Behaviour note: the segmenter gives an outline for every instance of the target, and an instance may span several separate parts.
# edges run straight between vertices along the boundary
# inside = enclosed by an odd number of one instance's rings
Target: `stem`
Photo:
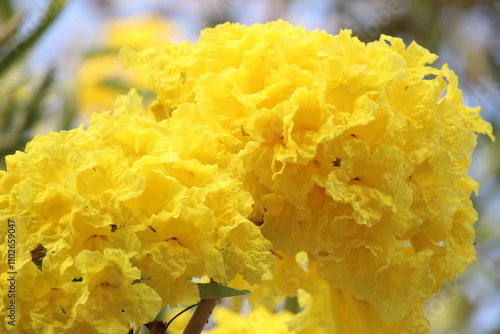
[[[183,333],[184,334],[200,334],[208,320],[218,300],[218,298],[214,299],[202,299],[199,304],[189,322]]]
[[[186,308],[173,317],[166,325],[167,330],[169,326],[177,317],[178,317],[190,309],[200,304],[198,303],[193,305],[192,305]]]
[[[167,327],[163,321],[159,320],[155,320],[145,325],[149,330],[149,333],[152,334],[165,334],[166,332],[166,327]]]

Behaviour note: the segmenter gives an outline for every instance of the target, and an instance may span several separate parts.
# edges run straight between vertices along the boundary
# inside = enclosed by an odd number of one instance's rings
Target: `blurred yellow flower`
[[[258,307],[252,310],[249,314],[245,316],[240,313],[237,313],[222,307],[220,307],[215,310],[214,315],[216,326],[210,330],[204,331],[204,333],[211,334],[224,334],[228,333],[249,334],[259,333],[266,334],[293,334],[297,332],[293,331],[290,331],[285,323],[293,316],[290,312],[285,311],[278,313],[269,312],[265,307]]]
[[[93,112],[99,112],[112,109],[117,96],[127,91],[126,85],[121,83],[129,83],[131,86],[136,80],[132,73],[123,71],[122,65],[117,59],[116,55],[112,53],[96,53],[98,54],[89,55],[80,66],[77,78],[78,99],[79,111],[89,116]]]
[[[110,31],[107,45],[111,48],[116,50],[126,45],[138,50],[143,50],[146,48],[162,44],[173,36],[179,34],[179,27],[171,21],[163,17],[152,14],[140,14],[111,20],[109,23]]]
[[[148,47],[159,45],[179,33],[178,27],[171,21],[159,16],[142,14],[109,20],[109,30],[107,38],[104,42],[104,50],[90,54],[81,65],[77,76],[79,107],[80,111],[90,115],[91,112],[99,112],[113,108],[117,95],[126,93],[132,87],[139,89],[148,89],[148,84],[139,78],[144,77],[140,73],[129,71],[124,71],[123,66],[117,56],[117,50],[126,45],[138,50],[142,50]]]

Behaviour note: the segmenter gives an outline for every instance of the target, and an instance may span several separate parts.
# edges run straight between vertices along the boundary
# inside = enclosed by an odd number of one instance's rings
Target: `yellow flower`
[[[169,43],[137,53],[125,47],[120,54],[127,66],[145,70],[158,95],[151,109],[155,119],[145,113],[136,91],[118,99],[115,111],[94,115],[87,130],[79,129],[37,137],[21,152],[7,158],[8,172],[0,172],[0,219],[17,221],[23,236],[18,263],[19,274],[41,282],[52,274],[35,268],[31,256],[41,249],[47,254],[41,263],[64,266],[70,275],[55,285],[62,293],[42,295],[35,305],[55,299],[55,308],[26,308],[22,317],[52,321],[47,327],[37,321],[25,322],[26,329],[57,330],[61,328],[93,332],[126,331],[128,323],[147,323],[162,306],[194,303],[199,299],[193,277],[207,276],[225,285],[237,276],[240,285],[263,284],[249,303],[266,302],[244,318],[221,308],[216,331],[326,333],[427,333],[429,323],[423,316],[423,303],[445,283],[475,260],[473,223],[478,218],[469,197],[479,186],[466,175],[478,132],[491,135],[491,126],[479,118],[479,109],[465,107],[456,75],[445,65],[440,70],[429,66],[437,57],[415,43],[405,46],[401,39],[384,36],[379,40],[365,45],[345,30],[335,36],[279,21],[247,27],[228,23],[203,31],[197,45]],[[276,315],[269,310],[281,297],[298,295],[302,313]],[[8,232],[4,225],[0,230],[0,250],[7,248]],[[3,295],[0,315],[5,315],[8,298]],[[58,306],[70,309],[68,316],[57,311]],[[0,277],[6,277],[8,268],[2,265]],[[96,315],[107,311],[108,322]],[[19,307],[28,303],[24,295]],[[272,280],[275,261],[277,276]]]
[[[150,322],[165,305],[191,304],[199,301],[199,292],[193,278],[206,276],[220,283],[227,283],[239,274],[252,284],[271,278],[273,271],[273,255],[269,252],[271,245],[247,217],[251,213],[253,200],[250,194],[242,190],[238,182],[215,165],[207,165],[195,160],[183,160],[172,150],[167,122],[157,123],[145,113],[141,99],[134,90],[129,95],[119,98],[114,111],[94,115],[87,130],[82,126],[76,129],[37,137],[27,145],[26,150],[7,157],[7,171],[0,172],[0,220],[15,222],[17,243],[15,264],[20,284],[18,301],[19,319],[26,332],[85,332],[94,333],[127,332],[131,323],[135,326]],[[9,269],[7,265],[9,229],[6,223],[0,227],[0,273],[2,288],[1,306],[10,303],[6,287]],[[41,284],[40,293],[32,296],[37,284]],[[5,316],[9,310],[3,306],[0,315]]]
[[[74,260],[76,269],[81,275],[81,281],[74,284],[81,284],[87,293],[87,298],[75,304],[75,318],[80,322],[88,322],[99,332],[107,333],[118,332],[125,332],[129,330],[129,323],[135,323],[142,324],[151,321],[159,311],[161,303],[161,299],[155,291],[143,283],[133,284],[142,277],[140,269],[132,266],[126,253],[118,249],[107,249],[102,253],[98,251],[93,252],[86,250],[79,253]]]
[[[205,331],[208,334],[223,334],[227,333],[250,334],[256,333],[271,334],[293,334],[297,332],[293,331],[290,331],[285,323],[292,317],[292,314],[286,311],[278,313],[269,312],[265,307],[258,307],[252,310],[248,315],[244,316],[240,313],[237,313],[222,307],[220,307],[215,309],[214,316],[216,325],[213,329]]]
[[[111,53],[96,53],[87,57],[80,67],[77,75],[78,103],[79,111],[86,113],[87,117],[93,112],[99,112],[112,109],[115,101],[118,94],[122,94],[127,91],[127,87],[124,82],[134,83],[135,79],[131,72],[125,73],[115,54]]]
[[[125,47],[120,55],[127,68],[145,69],[158,94],[154,109],[159,120],[165,119],[174,145],[171,149],[187,160],[195,159],[203,163],[216,164],[240,180],[255,202],[251,218],[274,248],[292,256],[304,250],[321,265],[320,272],[332,289],[357,301],[349,304],[356,308],[368,303],[377,320],[366,320],[368,333],[384,323],[411,328],[422,318],[422,304],[447,281],[461,272],[467,263],[475,261],[472,226],[477,217],[468,197],[479,188],[466,174],[478,132],[491,136],[491,126],[479,117],[479,108],[466,108],[455,75],[446,65],[439,69],[430,66],[437,57],[415,43],[405,46],[401,39],[386,36],[366,45],[345,30],[335,37],[322,31],[308,31],[281,21],[249,26],[228,23],[203,31],[197,44],[169,43],[137,53]]]
[[[84,61],[80,67],[77,77],[79,89],[79,110],[88,114],[92,112],[99,112],[113,108],[117,95],[126,93],[132,87],[139,89],[148,89],[147,83],[141,80],[141,74],[130,71],[123,71],[123,66],[117,58],[116,51],[124,45],[140,50],[163,43],[166,39],[179,33],[178,28],[173,22],[156,15],[135,15],[129,17],[114,19],[109,22],[108,33],[103,47],[107,50],[90,54]]]
[[[59,333],[67,331],[73,324],[75,303],[79,302],[86,297],[84,291],[72,286],[73,275],[66,270],[71,263],[58,263],[58,267],[53,267],[48,259],[42,273],[33,262],[29,262],[16,271],[14,284],[15,298],[8,298],[7,294],[3,295],[2,316],[5,322],[15,320],[14,325],[5,323],[5,327],[2,332],[28,333],[32,332]],[[15,301],[14,319],[6,317],[5,310],[12,300]],[[8,278],[13,275],[2,275],[2,291],[8,291],[4,283],[9,283]]]
[[[300,311],[287,319],[286,324],[290,331],[300,334],[353,333],[392,333],[396,334],[407,333],[427,333],[429,322],[423,318],[423,309],[421,304],[415,304],[405,316],[397,321],[388,323],[381,318],[376,309],[373,302],[361,300],[341,289],[332,288],[328,281],[321,277],[320,270],[323,264],[314,259],[310,259],[304,251],[292,257],[276,251],[276,275],[274,279],[252,288],[238,277],[229,284],[242,289],[251,289],[252,293],[248,297],[248,303],[253,308],[265,308],[269,312],[282,308],[285,297],[297,297]]]
[[[117,18],[109,22],[110,31],[107,45],[114,49],[118,49],[125,45],[141,50],[154,46],[162,44],[170,36],[174,36],[179,33],[179,27],[175,25],[173,21],[170,21],[163,17],[153,14],[139,14],[121,18]]]

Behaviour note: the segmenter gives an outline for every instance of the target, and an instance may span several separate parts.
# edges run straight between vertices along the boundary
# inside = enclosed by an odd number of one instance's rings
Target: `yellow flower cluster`
[[[272,328],[281,333],[426,333],[429,324],[423,317],[423,303],[445,283],[475,260],[472,225],[477,218],[469,197],[479,186],[466,175],[478,132],[491,135],[491,127],[479,118],[479,109],[464,106],[455,74],[445,66],[439,70],[429,66],[437,57],[413,42],[407,48],[400,39],[384,36],[380,40],[365,45],[345,30],[335,36],[278,21],[249,27],[228,23],[203,31],[197,44],[171,43],[137,52],[125,47],[120,54],[126,66],[147,72],[158,96],[151,109],[156,121],[145,115],[139,96],[133,91],[118,101],[114,112],[94,115],[88,128],[36,137],[25,150],[7,158],[8,172],[0,172],[0,219],[16,221],[19,236],[16,263],[19,291],[38,291],[19,296],[18,326],[25,331],[63,332],[79,329],[86,333],[123,332],[130,326],[150,322],[162,306],[195,303],[199,297],[191,278],[206,276],[225,285],[238,276],[240,285],[262,284],[250,299],[251,304],[297,295],[303,311],[296,315],[273,316],[267,303],[244,318],[233,319],[229,311],[219,311],[220,331],[229,332],[225,320],[251,333],[255,328]],[[0,230],[0,285],[6,288],[8,233],[3,225]],[[0,315],[5,318],[9,299],[5,294],[0,301]],[[288,327],[270,325],[266,317],[288,322]],[[262,324],[248,327],[248,318],[262,316]],[[44,253],[41,269],[36,266],[40,253]]]
[[[213,165],[204,165],[195,160],[183,160],[169,150],[170,143],[164,124],[157,123],[145,114],[140,98],[134,91],[118,100],[116,111],[94,115],[87,130],[82,127],[70,131],[38,136],[26,146],[26,151],[7,157],[8,172],[0,171],[0,219],[14,221],[17,239],[16,257],[12,261],[14,268],[7,268],[8,231],[2,225],[0,251],[2,257],[0,277],[2,295],[0,316],[6,320],[7,305],[14,299],[17,305],[16,328],[3,322],[0,327],[28,333],[39,332],[126,333],[132,324],[139,325],[151,322],[164,305],[193,304],[199,301],[198,287],[190,278],[206,276],[225,285],[239,273],[250,285],[272,278],[273,257],[269,250],[272,244],[263,238],[257,226],[247,219],[252,209],[252,195],[241,190],[239,183]],[[8,290],[8,272],[16,271],[16,297],[12,298],[2,292]],[[36,260],[42,260],[40,268],[36,267]]]
[[[291,256],[303,250],[321,264],[320,272],[332,288],[354,300],[351,304],[376,313],[383,323],[402,323],[409,325],[422,314],[423,303],[447,281],[462,271],[467,263],[475,261],[473,224],[477,218],[469,197],[479,187],[466,175],[477,133],[491,134],[491,126],[479,118],[479,109],[464,106],[455,74],[445,66],[439,69],[429,66],[437,57],[415,43],[406,47],[401,39],[383,35],[379,41],[364,44],[345,30],[335,37],[322,31],[309,32],[281,20],[263,25],[245,26],[229,23],[203,31],[197,44],[168,44],[138,52],[124,48],[120,54],[127,67],[147,70],[156,88],[158,99],[153,109],[158,119],[166,119],[177,152],[184,159],[195,159],[206,164],[215,164],[239,178],[255,202],[251,218],[276,248]],[[375,323],[366,331],[385,330]]]

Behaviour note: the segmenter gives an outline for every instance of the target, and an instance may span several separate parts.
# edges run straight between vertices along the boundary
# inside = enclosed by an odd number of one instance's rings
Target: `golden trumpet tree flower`
[[[127,48],[122,49],[121,56],[126,66],[148,71],[158,96],[154,110],[158,119],[165,118],[174,139],[175,150],[184,158],[217,165],[238,176],[255,201],[251,217],[275,248],[291,255],[304,251],[321,263],[320,271],[331,287],[369,306],[383,320],[369,329],[380,328],[380,323],[408,322],[408,317],[417,321],[422,312],[423,303],[445,283],[462,271],[466,264],[475,262],[473,223],[478,219],[469,197],[479,186],[466,175],[478,132],[491,135],[491,126],[479,117],[479,108],[465,107],[456,76],[446,65],[439,69],[430,66],[438,57],[415,43],[405,46],[401,39],[386,36],[366,45],[345,30],[335,37],[323,31],[309,31],[282,21],[248,27],[228,23],[203,31],[197,44],[167,44],[137,52]]]
[[[476,214],[469,197],[479,186],[466,175],[478,133],[491,135],[491,126],[480,118],[480,109],[465,107],[456,76],[446,65],[439,69],[431,66],[437,57],[415,43],[406,46],[401,39],[386,36],[366,45],[345,30],[334,36],[322,31],[312,31],[280,21],[248,26],[228,23],[203,31],[198,43],[168,43],[138,52],[124,47],[120,55],[126,66],[145,72],[157,95],[149,118],[135,90],[118,100],[115,111],[94,115],[88,127],[36,137],[25,150],[7,158],[7,171],[0,172],[0,219],[15,221],[24,238],[16,263],[18,273],[42,281],[54,271],[43,271],[44,262],[60,261],[66,276],[55,282],[58,293],[47,294],[55,305],[75,305],[58,313],[54,306],[43,313],[56,329],[87,328],[103,333],[148,321],[161,306],[195,303],[200,297],[192,278],[205,276],[225,285],[232,281],[256,292],[249,300],[255,309],[244,319],[222,309],[216,317],[224,333],[233,324],[251,332],[247,319],[261,315],[288,325],[274,324],[279,333],[427,333],[429,324],[424,317],[423,302],[476,259],[473,243]],[[296,295],[302,311],[297,314],[273,315],[267,303]],[[25,326],[39,329],[40,308],[19,307]],[[109,323],[91,314],[100,307],[99,296],[109,298]],[[9,231],[4,225],[0,231],[0,256],[7,254]],[[1,264],[0,283],[6,287],[9,269]],[[9,299],[5,294],[0,300],[1,314],[5,319]],[[44,252],[41,269],[36,266],[35,250]],[[122,310],[135,299],[135,307]]]

